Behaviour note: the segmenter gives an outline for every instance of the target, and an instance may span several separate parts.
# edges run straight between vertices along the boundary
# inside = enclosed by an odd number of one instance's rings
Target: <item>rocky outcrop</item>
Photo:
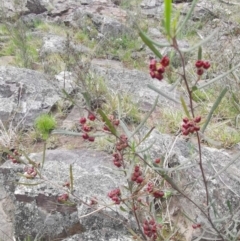
[[[64,83],[58,81],[57,85],[54,80],[48,80],[46,76],[36,71],[6,66],[2,66],[0,69],[0,118],[2,122],[6,124],[12,121],[16,125],[25,126],[25,127],[33,125],[34,121],[39,114],[48,112],[51,108],[61,97],[57,91],[64,87]],[[74,86],[72,82],[68,83],[65,86],[68,91],[71,91]]]
[[[92,69],[98,76],[102,76],[107,82],[108,87],[115,91],[122,93],[130,93],[133,98],[135,103],[138,103],[143,111],[148,111],[151,107],[158,95],[160,105],[165,106],[170,102],[172,106],[179,106],[179,94],[175,91],[170,91],[171,87],[167,82],[163,81],[156,81],[151,78],[147,73],[141,71],[135,70],[131,70],[124,68],[117,64],[117,61],[107,60],[102,60],[94,59],[92,62]],[[148,88],[149,83],[159,89],[167,95],[165,96],[171,96],[174,101],[171,101],[163,96],[158,94],[154,91]]]
[[[103,240],[107,237],[113,240],[117,237],[117,240],[130,240],[123,238],[127,233],[122,222],[128,221],[112,209],[106,208],[92,215],[86,215],[93,211],[110,203],[107,193],[118,186],[122,182],[117,174],[114,170],[111,159],[104,153],[87,150],[72,151],[56,150],[56,151],[47,151],[43,169],[41,170],[42,179],[37,178],[33,179],[20,178],[16,171],[24,172],[23,165],[6,162],[0,168],[1,182],[11,197],[14,205],[14,235],[22,240],[28,235],[34,238],[42,238],[45,240],[62,239],[77,234],[78,240],[91,240],[91,238],[99,234],[99,240]],[[73,174],[73,190],[67,203],[65,204],[58,202],[58,197],[68,192],[68,189],[63,187],[64,183],[69,182],[69,168],[72,164]],[[42,161],[42,153],[30,155],[30,158],[38,163]],[[96,197],[99,205],[89,206],[91,199]],[[15,185],[17,181],[23,185]],[[83,239],[88,236],[90,239]],[[80,218],[85,215],[86,217]]]

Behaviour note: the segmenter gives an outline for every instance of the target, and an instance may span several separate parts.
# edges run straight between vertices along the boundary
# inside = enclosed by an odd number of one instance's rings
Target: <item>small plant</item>
[[[47,114],[44,114],[40,116],[35,120],[35,127],[38,132],[42,135],[43,140],[46,140],[49,136],[52,130],[56,128],[56,123],[57,125],[55,118]]]

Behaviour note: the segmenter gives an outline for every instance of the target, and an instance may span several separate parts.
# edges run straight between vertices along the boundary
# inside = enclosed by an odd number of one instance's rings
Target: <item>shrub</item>
[[[43,140],[46,140],[48,138],[51,131],[56,128],[56,123],[57,125],[55,118],[47,114],[44,114],[40,116],[35,120],[35,127],[38,132],[42,135]]]

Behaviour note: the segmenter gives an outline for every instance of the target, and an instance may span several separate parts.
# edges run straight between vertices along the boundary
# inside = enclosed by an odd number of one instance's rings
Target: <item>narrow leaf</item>
[[[184,98],[181,96],[180,98],[182,106],[187,117],[190,118],[191,118],[191,117],[186,104]]]
[[[56,134],[69,135],[78,136],[82,136],[82,133],[80,133],[64,130],[58,129],[60,130],[55,130],[50,133],[52,134]]]
[[[231,203],[228,199],[227,201],[227,205],[230,212],[231,215],[232,213],[232,208]]]
[[[87,92],[82,92],[82,94],[85,100],[86,104],[89,109],[91,109],[91,97],[89,93]]]
[[[191,16],[196,4],[198,0],[193,0],[192,3],[192,5],[185,18],[182,22],[181,24],[177,29],[176,35],[181,31]]]
[[[104,112],[100,109],[98,109],[98,112],[101,116],[103,120],[109,129],[111,133],[115,135],[116,136],[117,136],[117,132],[115,128],[112,124],[111,122],[107,117]]]
[[[199,46],[198,51],[198,60],[201,60],[202,58],[202,48],[203,47]]]
[[[161,59],[162,57],[161,53],[157,50],[155,46],[151,43],[144,33],[139,29],[139,35],[143,41],[152,51],[157,57]]]
[[[39,185],[45,182],[43,181],[44,182],[34,183],[28,183],[16,182],[17,185],[21,185],[30,186],[34,186]]]
[[[152,148],[152,147],[155,143],[155,139],[150,145],[143,149],[136,152],[136,153],[140,154],[138,153],[144,153]]]
[[[213,113],[216,109],[220,103],[223,97],[224,97],[228,90],[228,87],[225,87],[220,94],[212,107],[207,117],[207,119],[205,123],[201,129],[201,131],[203,134],[205,130],[210,121],[213,114]]]
[[[68,92],[64,89],[62,89],[63,94],[66,96],[67,100],[71,101],[72,104],[76,104],[75,103],[73,99],[69,94],[70,93],[66,93]]]
[[[46,145],[47,145],[45,141],[44,143],[43,151],[42,164],[41,169],[43,169],[45,161],[46,155]]]
[[[69,168],[70,182],[70,191],[72,194],[73,188],[73,174],[72,167],[71,163]]]
[[[213,34],[211,34],[204,39],[200,41],[195,45],[187,49],[181,49],[182,52],[190,52],[202,45],[210,40],[218,31],[219,30],[216,30],[211,33]]]
[[[138,146],[148,138],[153,130],[154,130],[155,127],[152,127],[147,133],[144,137],[138,144],[137,146]]]
[[[165,93],[159,89],[154,86],[150,84],[146,85],[149,86],[147,87],[153,90],[166,98],[178,104],[180,104],[180,102],[175,99],[169,95],[171,94],[169,93]]]
[[[166,0],[164,1],[165,7],[165,29],[168,36],[169,37],[171,37],[171,20],[172,4],[172,0]]]
[[[172,46],[170,44],[166,42],[167,43],[160,43],[155,41],[150,38],[137,26],[137,27],[139,31],[139,36],[141,33],[142,37],[140,36],[145,44],[148,45],[146,42],[147,42],[155,46],[163,48],[161,47],[168,47]],[[144,41],[143,39],[144,37]]]
[[[142,127],[146,122],[147,121],[154,110],[158,102],[158,97],[157,97],[151,109],[145,116],[142,121],[136,128],[132,134],[130,138],[134,136]]]
[[[124,212],[128,212],[127,211],[124,207],[123,209],[123,206],[120,206],[120,210]]]
[[[118,119],[120,120],[122,115],[122,111],[121,100],[119,93],[118,96]]]
[[[221,75],[220,75],[204,84],[198,86],[199,90],[200,88],[204,88],[209,85],[217,81],[218,80],[219,80],[224,77],[231,73],[232,71],[240,67],[240,63],[228,71]]]
[[[232,158],[232,159],[227,165],[214,175],[211,179],[214,179],[218,176],[223,172],[236,161],[239,160],[240,155],[240,151],[236,156]]]
[[[127,135],[128,139],[130,139],[130,138],[132,134],[133,133],[129,131],[125,123],[121,120],[120,121],[120,125],[123,129],[125,134]]]

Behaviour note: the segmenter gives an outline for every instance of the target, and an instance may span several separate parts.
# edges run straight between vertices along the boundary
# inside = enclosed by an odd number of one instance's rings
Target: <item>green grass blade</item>
[[[82,133],[75,132],[64,130],[58,129],[60,130],[55,130],[51,132],[52,135],[56,134],[67,135],[78,136],[82,136]]]
[[[118,119],[120,120],[122,115],[122,111],[121,100],[119,93],[118,96]]]
[[[230,214],[232,215],[233,212],[231,211],[233,211],[232,208],[231,202],[228,200],[227,199],[227,204]]]
[[[72,194],[73,188],[73,173],[72,166],[71,164],[69,168],[70,182],[70,191]]]
[[[155,127],[152,127],[144,137],[137,145],[136,148],[138,146],[148,138],[153,130],[154,130]]]
[[[17,185],[21,185],[30,186],[34,186],[39,185],[45,182],[43,181],[44,182],[32,183],[28,183],[16,182]],[[23,177],[25,177],[24,174]]]
[[[164,0],[165,8],[164,12],[165,14],[165,29],[168,36],[169,37],[171,37],[171,21],[172,5],[172,0]]]
[[[46,148],[47,144],[45,140],[44,144],[43,151],[42,164],[41,169],[43,169],[46,157]]]
[[[100,109],[99,108],[98,112],[109,129],[111,133],[115,135],[116,136],[117,136],[117,132],[115,128],[111,122],[107,117],[104,112]]]
[[[154,45],[158,47],[168,47],[172,46],[168,43],[160,43],[155,41],[150,38],[137,26],[139,33],[140,36],[145,44],[148,45],[148,43],[152,45]]]
[[[162,57],[162,55],[161,54],[151,42],[147,36],[146,38],[146,36],[139,28],[139,35],[143,41],[152,51],[157,57],[161,59]]]
[[[198,1],[199,0],[193,0],[192,3],[192,5],[185,18],[177,29],[176,35],[181,31],[187,22],[190,18],[192,14],[196,4]]]
[[[169,93],[166,93],[162,91],[154,86],[150,84],[146,85],[149,86],[147,87],[153,90],[166,98],[178,104],[180,104],[180,102],[169,95]]]
[[[120,121],[120,125],[123,129],[125,134],[127,135],[128,139],[130,139],[130,138],[132,134],[133,133],[129,131],[126,124],[121,120]]]
[[[180,98],[182,106],[187,117],[190,118],[191,118],[191,117],[186,104],[184,98],[181,96]]]
[[[210,121],[213,114],[216,109],[219,105],[223,97],[224,97],[228,90],[228,87],[225,87],[221,92],[217,99],[216,100],[209,113],[207,117],[207,119],[205,123],[201,129],[201,131],[203,134],[205,130]]]
[[[87,106],[91,111],[91,97],[89,93],[87,92],[83,92],[82,94],[85,100]]]
[[[202,48],[203,47],[199,46],[198,51],[198,60],[201,60],[202,58]]]
[[[146,115],[143,119],[142,121],[136,128],[132,134],[130,138],[134,136],[142,127],[146,122],[147,121],[154,110],[158,102],[158,97],[157,97],[151,109]]]

